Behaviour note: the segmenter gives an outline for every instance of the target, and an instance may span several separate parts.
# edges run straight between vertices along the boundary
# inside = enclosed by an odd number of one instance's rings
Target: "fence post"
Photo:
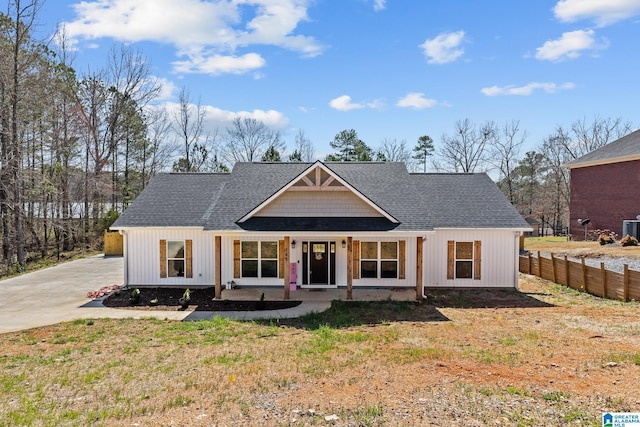
[[[527,274],[531,274],[532,259],[531,252],[528,252],[528,267]]]
[[[630,282],[628,264],[624,264],[624,269],[623,290],[623,297],[625,302],[629,302],[629,280]]]
[[[542,277],[542,264],[541,255],[540,251],[537,251],[538,263],[538,275],[541,279]]]
[[[566,274],[566,285],[570,287],[571,287],[570,272],[570,267],[567,255],[564,255],[564,263]]]
[[[585,292],[588,292],[587,275],[587,271],[584,257],[582,257],[581,260],[582,266],[583,286]]]
[[[556,278],[556,263],[555,258],[553,253],[551,253],[552,272],[552,281],[555,283],[557,283]]]
[[[601,271],[601,278],[603,289],[603,297],[606,298],[607,298],[607,290],[606,271],[604,262],[602,262],[600,263]]]

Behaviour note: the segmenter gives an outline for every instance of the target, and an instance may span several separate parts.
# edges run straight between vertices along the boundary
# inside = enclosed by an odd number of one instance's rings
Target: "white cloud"
[[[379,110],[383,109],[385,106],[383,99],[377,99],[369,102],[367,102],[366,106],[369,108]]]
[[[481,89],[482,93],[487,96],[516,95],[514,96],[529,96],[536,90],[542,90],[547,93],[555,93],[560,90],[567,90],[575,88],[575,84],[570,82],[559,85],[552,83],[532,82],[524,86],[517,87],[513,85],[510,85],[502,87],[494,86]]]
[[[76,20],[64,24],[70,38],[91,40],[107,38],[128,42],[147,41],[169,44],[175,46],[177,55],[186,57],[185,61],[177,61],[175,66],[195,72],[210,73],[211,69],[223,71],[228,69],[235,73],[252,70],[265,64],[264,60],[258,61],[259,55],[253,52],[238,57],[235,53],[236,48],[257,45],[271,45],[295,51],[309,57],[321,54],[324,48],[312,37],[294,34],[299,22],[307,20],[307,0],[246,0],[238,1],[216,0],[209,1],[193,0],[99,0],[91,2],[83,1],[74,5]],[[235,64],[216,66],[219,62],[235,57]],[[238,64],[239,57],[245,60],[245,64]]]
[[[374,0],[374,11],[378,11],[383,10],[386,8],[386,0]]]
[[[169,99],[173,99],[179,90],[177,86],[171,81],[165,78],[157,78],[157,80],[160,85],[161,89],[156,101],[168,100]]]
[[[608,44],[605,39],[601,43],[597,43],[595,39],[595,32],[592,30],[577,30],[563,33],[560,39],[546,41],[541,47],[537,48],[535,57],[540,60],[559,61],[570,59],[574,59],[580,56],[583,51],[607,48]]]
[[[640,14],[640,0],[561,0],[556,5],[553,10],[557,19],[563,22],[574,22],[583,19],[593,20],[598,26],[605,26],[634,16]]]
[[[217,107],[206,105],[202,105],[205,111],[205,115],[203,123],[207,131],[211,134],[219,133],[228,127],[232,122],[235,117],[243,117],[253,118],[264,123],[269,127],[275,130],[283,130],[289,125],[289,121],[283,113],[275,110],[264,110],[256,109],[252,111],[234,111],[224,110]],[[163,107],[167,110],[169,117],[173,117],[178,111],[180,107],[178,103],[174,102],[167,102],[157,108]]]
[[[343,95],[329,101],[329,105],[333,108],[340,111],[349,111],[355,109],[361,109],[366,107],[363,104],[353,103],[350,96],[346,95]]]
[[[399,99],[396,105],[399,107],[407,107],[417,109],[431,108],[437,104],[437,100],[425,98],[424,93],[418,92],[412,92]]]
[[[420,46],[423,50],[428,59],[428,63],[435,64],[442,64],[452,62],[454,61],[464,54],[464,49],[459,46],[464,42],[465,32],[461,30],[461,31],[440,34],[436,37],[432,39],[428,39]]]
[[[265,60],[259,55],[254,53],[250,53],[240,56],[221,55],[215,54],[211,56],[203,55],[193,55],[187,60],[173,62],[175,72],[188,74],[197,73],[213,75],[217,75],[226,73],[235,74],[242,74],[260,68],[265,65]]]

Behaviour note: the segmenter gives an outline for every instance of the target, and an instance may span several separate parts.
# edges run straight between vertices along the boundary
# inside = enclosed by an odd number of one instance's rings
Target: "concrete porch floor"
[[[415,288],[354,288],[352,292],[353,301],[379,301],[383,300],[406,301],[415,301],[416,297],[416,292]],[[284,289],[279,287],[278,288],[266,287],[246,287],[248,288],[222,289],[222,299],[235,300],[260,300],[262,293],[265,295],[264,299],[268,301],[275,301],[284,300]],[[346,288],[321,289],[298,289],[294,291],[290,291],[290,300],[294,301],[317,302],[329,302],[335,300],[347,300],[347,292]]]

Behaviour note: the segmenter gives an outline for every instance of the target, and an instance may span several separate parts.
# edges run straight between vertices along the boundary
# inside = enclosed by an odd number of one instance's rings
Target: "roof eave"
[[[588,161],[584,162],[570,163],[565,164],[564,167],[568,169],[572,169],[586,167],[602,165],[617,163],[629,161],[640,160],[640,154],[611,158],[607,159],[603,159]]]

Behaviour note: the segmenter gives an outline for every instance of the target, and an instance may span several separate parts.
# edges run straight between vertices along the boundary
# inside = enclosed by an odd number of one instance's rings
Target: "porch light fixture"
[[[294,240],[292,240],[291,243],[292,248],[295,249],[296,245],[296,241]]]
[[[346,246],[346,241],[344,240],[342,240],[341,244],[342,248],[345,248]]]

